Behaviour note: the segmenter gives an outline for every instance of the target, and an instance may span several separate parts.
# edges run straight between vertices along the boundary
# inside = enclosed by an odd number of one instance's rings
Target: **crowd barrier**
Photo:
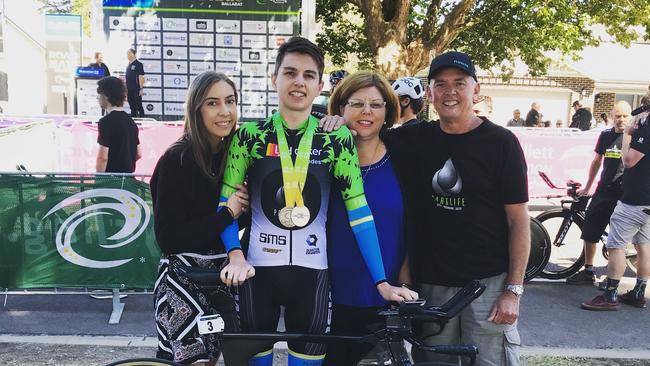
[[[156,245],[153,227],[153,216],[149,186],[143,180],[148,177],[141,175],[113,174],[30,173],[12,173],[0,173],[0,286],[6,291],[20,289],[46,289],[46,293],[65,293],[54,289],[110,289],[114,291],[112,322],[118,322],[124,305],[119,302],[119,290],[152,290],[161,253]]]

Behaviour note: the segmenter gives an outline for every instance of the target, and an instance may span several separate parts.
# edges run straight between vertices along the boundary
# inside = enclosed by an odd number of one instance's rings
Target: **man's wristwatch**
[[[523,285],[519,285],[507,284],[504,289],[507,291],[511,292],[517,296],[518,297],[522,296],[524,292],[524,288]]]

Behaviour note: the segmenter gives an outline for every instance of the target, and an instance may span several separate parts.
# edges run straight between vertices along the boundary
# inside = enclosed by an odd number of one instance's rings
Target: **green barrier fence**
[[[0,287],[11,289],[74,287],[134,289],[152,289],[160,256],[160,252],[155,242],[151,198],[148,184],[126,175],[102,175],[42,174],[34,173],[28,174],[0,173]]]

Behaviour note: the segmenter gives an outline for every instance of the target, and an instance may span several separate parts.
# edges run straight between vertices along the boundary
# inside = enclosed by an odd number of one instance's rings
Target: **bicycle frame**
[[[380,344],[390,353],[391,364],[395,366],[412,366],[410,358],[403,348],[404,339],[422,350],[431,352],[468,357],[473,365],[478,353],[477,347],[472,345],[430,345],[413,333],[412,321],[433,322],[440,326],[438,334],[442,331],[449,320],[456,316],[468,305],[483,293],[486,287],[477,281],[473,281],[459,291],[450,299],[446,303],[439,306],[430,306],[424,307],[420,304],[408,303],[402,303],[399,307],[379,311],[378,315],[385,318],[385,326],[372,334],[361,336],[352,336],[325,334],[282,333],[278,332],[264,333],[216,333],[218,338],[225,341],[250,340],[273,342],[284,341],[301,341],[326,344],[351,342],[375,345]],[[223,286],[217,271],[190,267],[180,267],[179,273],[205,290],[214,290]]]
[[[564,239],[574,221],[576,216],[582,217],[580,218],[584,220],[585,216],[585,211],[586,207],[589,197],[585,196],[580,196],[567,200],[562,200],[561,203],[563,210],[564,214],[564,218],[561,224],[561,228],[556,235],[553,241],[553,245],[557,247],[561,246],[564,241]],[[567,204],[571,204],[569,208],[566,207]]]

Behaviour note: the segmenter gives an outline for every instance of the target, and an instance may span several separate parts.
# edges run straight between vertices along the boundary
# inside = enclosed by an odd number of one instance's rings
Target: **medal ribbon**
[[[312,143],[314,134],[318,124],[318,120],[314,117],[310,115],[307,121],[307,125],[303,136],[300,141],[296,155],[295,165],[291,157],[283,125],[283,120],[279,113],[275,113],[272,117],[272,121],[277,136],[284,187],[285,201],[286,207],[304,206],[302,191],[305,185],[310,157]]]

